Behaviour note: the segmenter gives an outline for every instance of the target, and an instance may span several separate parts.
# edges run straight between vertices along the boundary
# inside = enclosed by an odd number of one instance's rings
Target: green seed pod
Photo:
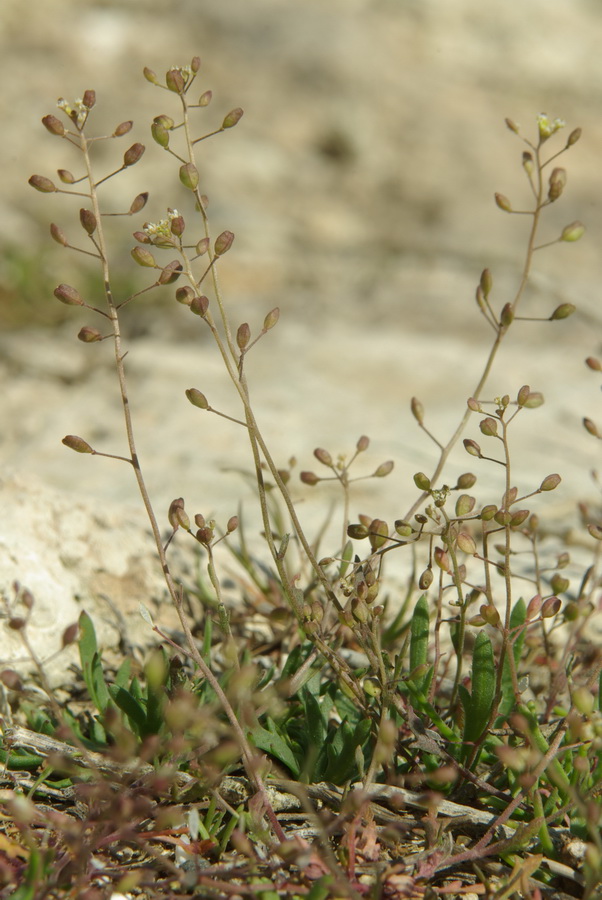
[[[475,498],[465,493],[460,495],[457,499],[455,507],[455,514],[461,517],[469,515],[472,511],[476,502]]]
[[[497,436],[497,424],[496,420],[491,417],[487,417],[479,423],[479,427],[482,433],[486,436]]]
[[[210,103],[212,99],[212,90],[207,90],[199,97],[198,104],[201,107],[207,107]]]
[[[508,510],[504,509],[499,509],[493,517],[497,524],[504,527],[510,524],[512,518],[512,514]]]
[[[150,251],[140,245],[131,250],[131,255],[135,262],[144,267],[149,267],[156,268],[158,267],[154,257]]]
[[[526,521],[530,514],[530,511],[525,509],[526,510],[518,510],[513,512],[510,524],[511,527],[515,528],[519,527]]]
[[[350,524],[347,529],[347,536],[351,538],[356,540],[360,540],[364,539],[368,537],[369,531],[368,527],[363,524]],[[313,474],[311,473],[301,473],[301,475],[306,474]],[[305,480],[302,476],[302,480],[306,481]]]
[[[534,165],[532,153],[525,151],[522,156],[522,164],[524,169],[528,176],[532,175],[534,171]]]
[[[233,127],[239,122],[242,117],[244,113],[241,108],[235,108],[229,112],[223,120],[221,128],[226,129]]]
[[[564,227],[559,240],[566,242],[574,242],[580,239],[585,232],[585,227],[580,221],[575,221]]]
[[[570,580],[563,576],[557,571],[552,577],[550,583],[551,587],[553,591],[556,595],[564,593],[568,590],[570,586]]]
[[[414,417],[419,424],[422,425],[424,420],[424,409],[423,405],[416,397],[412,397],[411,402],[411,411]]]
[[[551,491],[557,488],[561,481],[561,476],[557,474],[550,474],[543,480],[539,488],[539,491]]]
[[[457,536],[457,545],[463,552],[469,555],[475,555],[477,551],[476,543],[471,535],[466,532],[460,532]]]
[[[164,148],[168,148],[170,137],[168,130],[161,124],[155,121],[151,125],[151,134],[154,141],[160,146]]]
[[[57,188],[51,180],[43,176],[38,175],[34,175],[29,178],[28,183],[38,191],[45,193],[57,192]]]
[[[65,284],[60,284],[54,291],[54,296],[62,302],[67,305],[81,306],[85,304],[78,291],[74,288]]]
[[[582,130],[579,126],[571,132],[567,141],[566,148],[570,147],[577,143],[580,138],[582,134]]]
[[[206,237],[200,240],[196,245],[196,252],[198,256],[204,255],[208,250],[210,243],[210,239]]]
[[[480,286],[483,292],[484,297],[487,299],[491,291],[493,282],[491,272],[487,267],[481,272],[480,282]]]
[[[514,318],[514,309],[511,303],[507,302],[504,306],[501,313],[500,319],[500,323],[504,328],[508,328],[511,324]]]
[[[527,399],[524,404],[524,408],[532,409],[540,407],[544,402],[544,398],[541,392],[532,391],[529,394]]]
[[[80,330],[77,336],[78,340],[79,340],[85,343],[91,343],[101,341],[103,338],[101,333],[97,329],[87,326],[83,326]]]
[[[500,623],[500,615],[495,606],[488,604],[480,606],[480,614],[485,623],[495,627]]]
[[[125,167],[130,167],[137,163],[145,152],[145,146],[137,141],[124,153],[123,162]]]
[[[177,68],[171,68],[166,74],[166,85],[169,90],[175,93],[181,94],[184,92],[185,82],[182,72]]]
[[[182,184],[187,188],[194,191],[198,187],[199,181],[199,174],[197,169],[192,163],[188,163],[181,166],[179,172],[179,177]]]
[[[480,446],[472,439],[464,439],[463,442],[465,449],[469,454],[478,458],[482,458],[482,454]]]
[[[158,80],[156,75],[153,70],[147,67],[144,67],[143,74],[146,80],[153,84],[158,84]]]
[[[53,115],[48,115],[42,118],[42,122],[45,128],[52,134],[58,136],[63,136],[65,133],[65,129],[61,121]]]
[[[571,303],[563,303],[556,308],[549,318],[550,321],[553,321],[567,318],[573,314],[576,310],[576,306]]]
[[[465,490],[473,487],[477,480],[477,477],[473,473],[469,472],[461,475],[458,479],[456,485],[457,489]]]
[[[209,409],[209,404],[204,394],[200,391],[194,388],[186,389],[185,393],[187,398],[191,404],[201,409],[205,410]]]
[[[490,504],[483,507],[480,514],[480,519],[483,521],[489,521],[493,519],[496,515],[498,511],[497,506]]]
[[[420,590],[427,590],[431,585],[433,581],[433,576],[432,569],[429,567],[423,571],[419,579],[418,583]]]
[[[422,472],[417,472],[413,477],[414,482],[417,488],[422,491],[429,491],[431,487],[431,482],[427,475]]]
[[[263,327],[263,331],[266,332],[272,328],[277,324],[279,318],[280,312],[279,308],[277,307],[269,312],[266,316],[264,320]]]
[[[67,435],[62,439],[62,443],[69,448],[79,453],[95,454],[95,452],[89,443],[80,437],[75,435]]]
[[[555,596],[549,596],[543,603],[541,609],[541,614],[542,618],[550,618],[556,615],[560,609],[561,605],[561,599]]]
[[[402,537],[409,537],[413,533],[415,529],[411,525],[411,524],[404,520],[396,520],[394,524],[395,532]]]

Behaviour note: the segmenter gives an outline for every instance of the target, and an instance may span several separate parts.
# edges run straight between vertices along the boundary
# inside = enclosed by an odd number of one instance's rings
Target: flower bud
[[[585,232],[585,227],[580,221],[575,221],[564,227],[559,240],[566,242],[574,242],[580,239]]]
[[[125,167],[129,167],[137,163],[144,153],[145,151],[145,146],[137,141],[124,153],[123,162]]]
[[[60,227],[53,223],[50,226],[50,232],[52,237],[55,241],[63,246],[68,246],[68,242],[66,236]]]
[[[550,474],[543,480],[539,488],[539,491],[551,491],[557,488],[561,481],[561,476],[558,474]]]
[[[422,491],[429,491],[431,487],[431,481],[425,473],[419,472],[412,477],[417,488]]]
[[[263,331],[266,332],[272,328],[277,324],[279,318],[280,312],[279,308],[277,307],[269,312],[266,316],[264,320],[263,327]]]
[[[62,122],[58,118],[53,115],[48,115],[42,118],[42,122],[45,128],[52,134],[58,136],[63,136],[65,133],[65,129]]]
[[[87,326],[83,326],[80,330],[77,336],[78,340],[87,343],[97,342],[103,340],[102,335],[97,329]]]
[[[498,207],[502,210],[508,212],[512,212],[512,207],[510,202],[508,198],[504,195],[500,193],[495,193],[495,201]]]
[[[243,115],[243,110],[240,108],[235,108],[228,113],[224,119],[221,128],[225,129],[233,127],[239,122]]]
[[[57,188],[51,180],[43,176],[38,175],[34,175],[29,178],[28,183],[38,191],[46,193],[56,192]]]
[[[113,137],[118,137],[123,136],[129,132],[133,126],[133,121],[129,120],[121,123],[116,127],[113,133]]]
[[[423,405],[416,397],[412,397],[411,402],[411,411],[413,415],[417,422],[421,425],[423,424],[424,416],[424,409]]]
[[[204,394],[200,391],[194,388],[186,389],[185,393],[187,398],[191,404],[201,409],[205,410],[209,409],[209,404]]]
[[[89,443],[80,437],[75,435],[67,435],[62,439],[62,443],[69,448],[79,453],[95,454],[95,452]]]
[[[207,90],[199,97],[198,104],[201,107],[205,107],[209,105],[211,101],[212,97],[212,90]]]
[[[87,89],[84,93],[82,100],[82,105],[88,109],[92,109],[96,102],[96,94],[94,90]]]
[[[92,235],[97,227],[97,222],[96,217],[92,211],[82,208],[79,213],[80,217],[80,223],[88,235]]]
[[[250,340],[251,335],[250,328],[248,323],[242,323],[239,327],[237,331],[236,340],[238,346],[241,351],[244,351],[248,344]]]
[[[534,166],[533,157],[531,153],[525,150],[522,155],[522,164],[524,169],[528,176],[532,175],[534,170]]]
[[[190,309],[193,313],[202,317],[206,315],[209,304],[209,298],[204,295],[201,295],[193,299],[190,305]]]
[[[314,486],[318,484],[321,479],[314,473],[310,471],[302,471],[300,474],[300,478],[301,482],[309,486]],[[349,534],[350,537],[354,535]],[[366,534],[362,536],[365,537],[367,533]]]
[[[550,321],[564,319],[572,315],[576,310],[576,306],[571,303],[563,303],[556,308],[549,318]]]
[[[150,251],[140,245],[131,250],[131,255],[135,262],[144,267],[149,267],[156,268],[158,267],[154,257]]]
[[[133,215],[137,213],[143,209],[147,202],[149,196],[148,192],[144,192],[137,195],[132,202],[129,211],[129,215]]]
[[[226,253],[231,248],[235,235],[230,231],[223,231],[216,239],[214,246],[214,252],[216,256],[220,256]]]
[[[81,306],[85,304],[78,291],[74,288],[65,284],[60,284],[54,291],[54,296],[66,305],[74,305]]]

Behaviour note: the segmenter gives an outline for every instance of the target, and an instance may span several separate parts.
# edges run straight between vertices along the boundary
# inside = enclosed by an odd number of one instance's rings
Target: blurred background
[[[55,284],[66,281],[91,294],[99,288],[93,267],[49,240],[48,223],[55,221],[82,246],[77,202],[35,192],[25,183],[33,172],[52,177],[57,168],[77,168],[76,155],[39,125],[61,96],[73,100],[90,87],[98,93],[92,121],[102,133],[131,118],[135,128],[121,143],[103,147],[108,168],[135,139],[147,144],[145,158],[128,176],[107,184],[107,204],[125,210],[139,190],[151,191],[147,208],[122,234],[163,217],[167,206],[191,213],[169,158],[151,140],[149,126],[155,114],[175,112],[174,98],[148,84],[141,75],[145,65],[161,74],[200,55],[199,92],[213,90],[213,102],[199,117],[199,133],[219,126],[225,113],[239,105],[246,113],[237,128],[202,145],[201,169],[214,235],[226,228],[236,233],[235,245],[221,267],[221,279],[235,324],[246,319],[255,334],[272,306],[281,307],[281,321],[249,357],[248,371],[260,421],[281,465],[295,454],[302,469],[318,467],[311,450],[351,451],[361,433],[373,441],[360,475],[391,457],[398,465],[379,493],[360,487],[353,510],[396,519],[415,496],[412,474],[433,464],[437,452],[408,412],[414,393],[427,406],[427,423],[443,442],[450,436],[478,379],[492,334],[473,301],[481,269],[493,270],[495,307],[512,299],[524,253],[527,219],[498,211],[492,195],[500,190],[520,209],[530,198],[521,163],[522,143],[503,124],[508,115],[535,141],[538,113],[566,119],[558,150],[574,127],[583,127],[583,138],[561,161],[569,169],[566,193],[545,219],[541,238],[553,240],[565,224],[580,218],[589,229],[581,242],[540,252],[522,314],[547,316],[560,302],[575,302],[579,312],[565,323],[526,323],[512,335],[493,373],[489,396],[516,392],[523,383],[545,390],[547,404],[517,422],[515,473],[521,492],[533,489],[552,470],[565,476],[558,502],[593,494],[589,472],[598,463],[599,445],[580,425],[584,414],[599,419],[599,380],[582,361],[602,351],[600,302],[602,10],[597,0],[528,0],[520,4],[458,0],[32,0],[3,0],[0,11],[1,118],[0,374],[5,412],[0,447],[6,471],[27,471],[62,490],[136,499],[130,471],[87,457],[69,457],[59,441],[65,433],[78,433],[108,452],[122,453],[121,416],[108,345],[83,346],[73,339],[83,320],[51,296]],[[167,290],[127,311],[132,401],[140,426],[141,453],[158,503],[192,493],[191,507],[228,517],[242,485],[238,476],[215,477],[216,466],[245,466],[246,437],[221,420],[200,419],[182,397],[187,386],[204,390],[211,404],[235,416],[238,410],[204,332]],[[114,246],[114,278],[124,295],[146,284],[144,272],[130,264],[131,236]],[[450,464],[452,474],[481,468],[460,449]]]

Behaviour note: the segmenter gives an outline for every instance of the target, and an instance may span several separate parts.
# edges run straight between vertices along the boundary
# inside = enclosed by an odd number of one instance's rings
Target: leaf
[[[78,642],[80,658],[84,680],[89,692],[92,701],[99,712],[104,713],[109,703],[110,699],[102,668],[102,663],[99,655],[93,622],[84,610],[79,617],[80,636]]]
[[[521,597],[512,608],[510,620],[510,630],[514,637],[512,646],[515,668],[519,666],[526,633],[525,629],[517,630],[525,623],[527,609],[524,601]],[[516,703],[509,659],[504,659],[501,687],[502,696],[498,710],[498,716],[495,723],[496,727],[501,727],[515,707]]]
[[[371,730],[371,720],[361,718],[354,730],[345,720],[341,723],[331,745],[333,752],[329,754],[330,760],[324,775],[325,780],[331,781],[335,784],[342,784],[352,776],[354,770],[357,766],[355,759],[355,753],[358,747],[363,749],[370,736]]]
[[[259,725],[257,725],[249,734],[252,741],[257,748],[266,752],[273,756],[285,765],[291,772],[296,779],[300,775],[300,767],[290,747],[280,734],[271,732]]]
[[[465,725],[463,738],[465,742],[474,742],[479,739],[487,725],[491,715],[496,685],[493,649],[490,639],[485,632],[480,632],[476,639],[473,651],[472,670],[472,688],[469,701],[465,698]]]
[[[108,689],[111,697],[119,708],[125,713],[135,734],[139,737],[146,736],[147,715],[144,707],[133,697],[131,693],[124,688],[116,684],[109,684]]]
[[[139,604],[139,611],[141,616],[146,623],[152,628],[154,628],[154,625],[151,613],[150,612],[144,603],[140,601]]]
[[[430,621],[427,597],[424,593],[417,602],[412,616],[410,628],[410,673],[427,664],[428,658],[429,627]],[[417,688],[424,690],[427,673],[416,676],[413,680]]]

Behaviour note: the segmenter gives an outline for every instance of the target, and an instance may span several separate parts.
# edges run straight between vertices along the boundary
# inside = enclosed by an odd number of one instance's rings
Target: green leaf
[[[493,648],[490,640],[487,634],[482,631],[477,636],[473,650],[472,671],[472,688],[467,708],[465,704],[465,722],[463,738],[465,742],[474,742],[479,739],[487,725],[491,715],[496,686],[495,670]]]
[[[342,784],[349,779],[357,768],[355,753],[357,748],[363,749],[370,737],[371,729],[371,721],[367,719],[361,719],[354,729],[344,720],[339,726],[332,742],[328,747],[329,763],[324,774],[325,780],[338,784]]]
[[[423,594],[417,602],[412,616],[410,628],[410,673],[414,672],[418,667],[427,665],[428,658],[429,626],[430,622],[427,595]],[[414,683],[419,690],[424,690],[427,676],[426,672],[413,678]]]
[[[102,668],[102,663],[98,651],[94,626],[92,620],[85,611],[80,614],[79,622],[80,634],[78,643],[83,676],[91,699],[98,711],[104,713],[110,701],[109,693],[106,685]]]
[[[273,756],[285,765],[290,770],[294,777],[298,777],[300,773],[300,767],[290,747],[280,734],[271,732],[259,725],[257,725],[249,734],[253,743],[257,748],[266,752]]]
[[[147,716],[144,707],[133,697],[131,693],[124,688],[116,684],[109,684],[109,692],[111,697],[116,704],[126,715],[135,734],[139,737],[144,737],[147,733]]]
[[[496,728],[502,727],[507,718],[515,708],[516,703],[509,659],[506,656],[504,660],[501,685],[501,699],[498,710],[498,716],[495,723]],[[510,630],[513,637],[512,651],[516,670],[519,665],[526,634],[526,629],[517,630],[526,622],[526,604],[521,597],[512,608],[510,620]]]

